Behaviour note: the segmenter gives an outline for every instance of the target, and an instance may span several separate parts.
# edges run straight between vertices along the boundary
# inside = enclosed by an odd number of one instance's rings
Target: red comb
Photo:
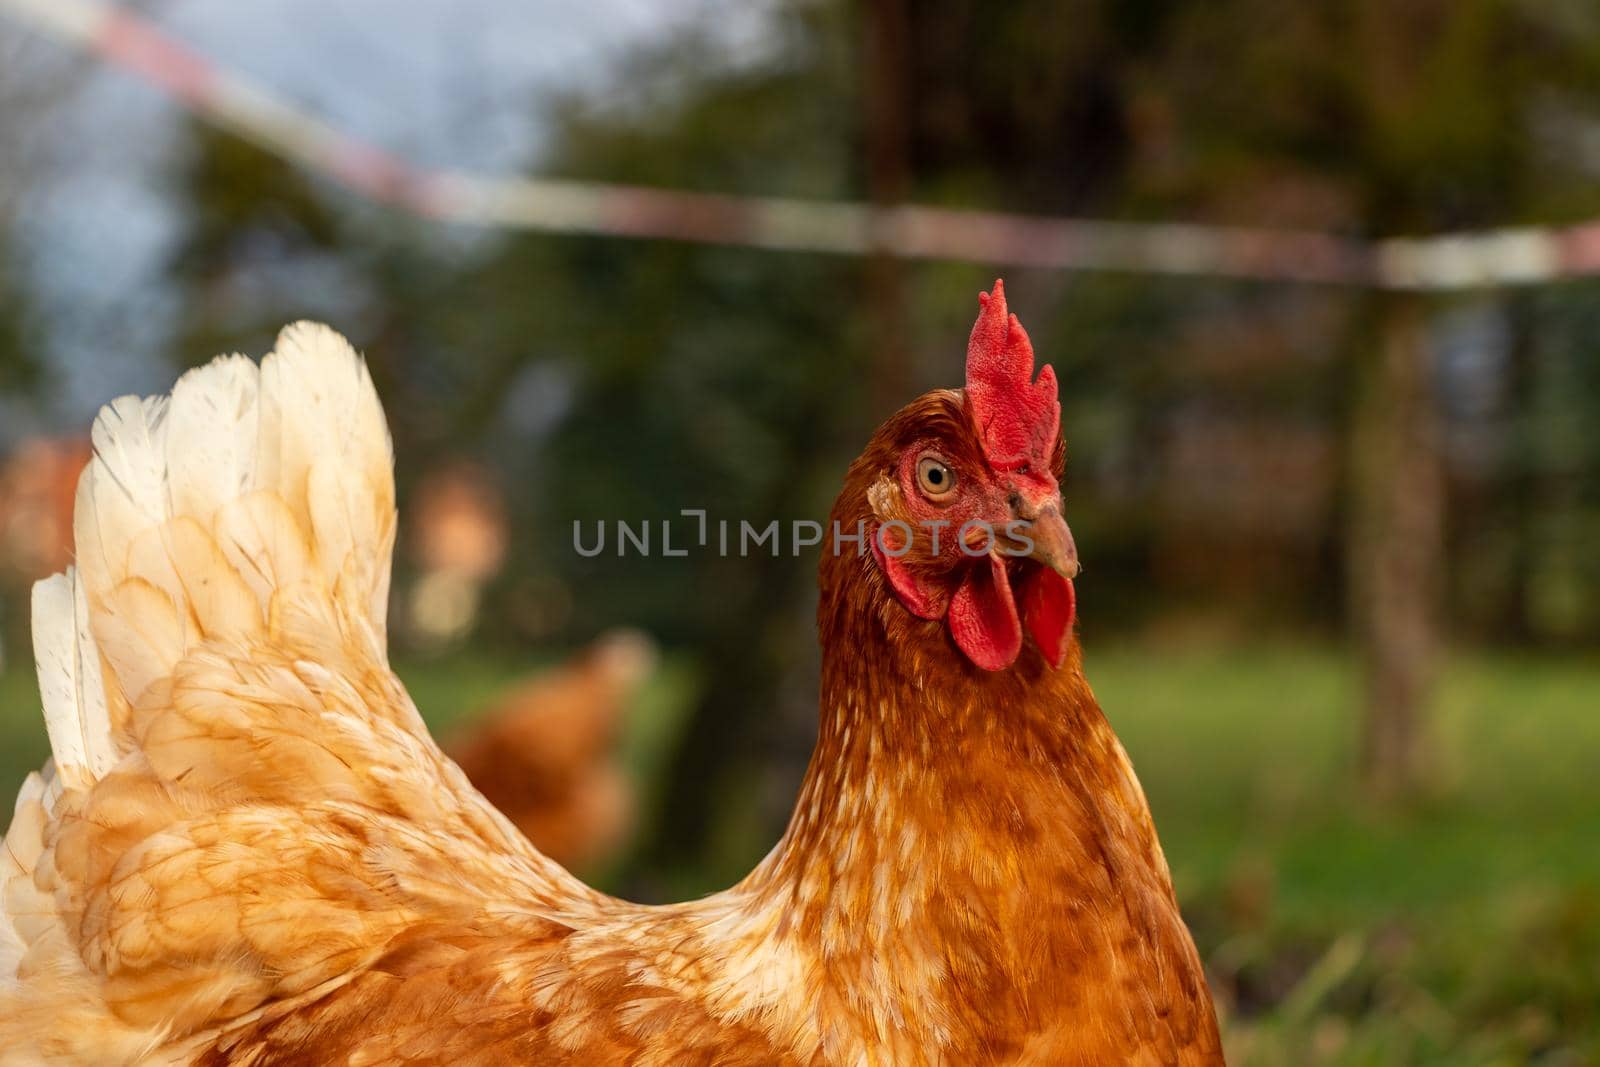
[[[1034,380],[1034,355],[1028,336],[1015,315],[1008,315],[1002,280],[996,280],[992,293],[980,293],[980,312],[970,337],[966,371],[966,403],[979,431],[986,458],[996,471],[1014,470],[1026,465],[1044,474],[1050,471],[1059,428],[1060,412],[1054,370],[1046,364]]]

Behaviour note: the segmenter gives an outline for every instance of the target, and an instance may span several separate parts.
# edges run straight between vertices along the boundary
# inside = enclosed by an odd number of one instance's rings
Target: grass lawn
[[[1346,664],[1326,650],[1281,648],[1163,654],[1146,649],[1122,648],[1088,653],[1087,670],[1147,789],[1188,918],[1223,998],[1231,1064],[1275,1064],[1600,1064],[1600,662],[1458,656],[1445,673],[1435,721],[1437,778],[1429,795],[1402,812],[1376,810],[1354,788],[1355,721],[1349,710],[1354,680]]]
[[[1234,1067],[1261,1065],[1572,1065],[1600,1063],[1600,661],[1461,655],[1446,670],[1435,719],[1437,781],[1427,797],[1400,812],[1375,809],[1353,785],[1354,721],[1349,711],[1354,681],[1347,664],[1329,648],[1268,646],[1212,651],[1090,646],[1087,672],[1146,785],[1188,918],[1217,985]],[[436,726],[476,708],[528,665],[462,658],[401,667],[418,705]],[[15,669],[0,675],[0,790],[9,793],[47,751],[31,678]],[[689,667],[670,662],[634,717],[627,759],[644,780],[652,782],[693,682]]]

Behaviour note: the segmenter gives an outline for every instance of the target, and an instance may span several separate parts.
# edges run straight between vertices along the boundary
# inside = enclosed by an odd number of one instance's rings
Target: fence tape
[[[98,0],[0,0],[0,10],[48,37],[89,52],[152,85],[198,116],[362,195],[429,218],[478,226],[559,233],[665,239],[790,251],[901,257],[1081,271],[1108,271],[1366,286],[1402,290],[1450,291],[1536,283],[1600,273],[1600,221],[1563,228],[1528,228],[1370,241],[1311,231],[1169,223],[1152,224],[1059,218],[909,205],[883,209],[865,204],[683,192],[627,185],[528,177],[497,177],[420,169],[376,146],[339,130],[237,73],[220,68],[140,13]]]

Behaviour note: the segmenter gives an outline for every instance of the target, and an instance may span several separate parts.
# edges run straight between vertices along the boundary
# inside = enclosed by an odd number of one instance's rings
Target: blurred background
[[[881,418],[927,387],[958,385],[977,292],[997,276],[1062,384],[1068,516],[1087,567],[1078,587],[1087,672],[1144,781],[1238,1064],[1600,1064],[1600,296],[1589,229],[1600,213],[1600,10],[1585,0],[1112,0],[914,5],[907,0],[459,0],[455,3],[150,0],[115,11],[65,0],[0,0],[0,794],[45,757],[27,638],[27,584],[67,562],[70,498],[93,409],[116,393],[166,391],[175,372],[225,350],[261,355],[287,320],[326,319],[367,354],[395,432],[403,523],[393,613],[398,670],[451,750],[537,840],[612,891],[659,902],[729,885],[777,840],[809,754],[816,716],[815,555],[580,556],[573,523],[662,521],[692,507],[729,521],[823,520],[846,467]],[[1483,241],[1374,241],[1533,226]],[[943,209],[917,216],[868,213],[900,203]]]

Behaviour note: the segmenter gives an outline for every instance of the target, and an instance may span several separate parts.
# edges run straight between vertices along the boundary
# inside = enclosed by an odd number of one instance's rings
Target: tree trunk
[[[907,54],[909,29],[906,0],[868,0],[865,8],[863,86],[867,195],[874,208],[885,209],[902,205],[909,194],[909,119]],[[875,424],[910,400],[910,346],[908,304],[902,261],[882,248],[871,255],[866,264],[869,318],[871,423]]]
[[[1423,781],[1429,753],[1427,719],[1437,656],[1437,601],[1441,568],[1444,494],[1437,417],[1426,332],[1427,308],[1423,297],[1413,294],[1384,294],[1375,298],[1377,333],[1364,358],[1353,431],[1353,474],[1348,561],[1353,623],[1364,674],[1361,762],[1367,785],[1378,797],[1391,799],[1415,792]]]

